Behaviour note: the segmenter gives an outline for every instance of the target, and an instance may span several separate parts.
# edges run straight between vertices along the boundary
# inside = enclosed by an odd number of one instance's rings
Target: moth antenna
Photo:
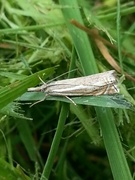
[[[70,71],[64,73],[48,81],[47,83],[49,83],[63,76],[64,75],[68,74],[69,72],[73,72],[77,70],[77,69],[77,68]],[[42,82],[43,82],[43,81],[42,80]]]

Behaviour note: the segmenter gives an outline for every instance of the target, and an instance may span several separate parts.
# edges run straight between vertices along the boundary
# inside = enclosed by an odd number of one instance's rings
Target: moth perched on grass
[[[77,96],[94,96],[115,94],[119,93],[119,89],[117,85],[117,79],[115,70],[112,70],[105,72],[87,76],[63,80],[54,81],[50,83],[44,83],[42,86],[29,88],[28,91],[43,92],[50,96],[63,96],[68,98],[69,99],[68,97]]]

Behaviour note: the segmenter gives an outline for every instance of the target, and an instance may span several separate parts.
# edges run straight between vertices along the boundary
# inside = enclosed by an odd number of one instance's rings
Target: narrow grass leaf
[[[25,180],[29,180],[31,179],[22,172],[21,173],[17,170],[18,169],[13,167],[3,159],[1,157],[0,162],[0,179],[3,180],[18,180],[16,179]]]
[[[1,88],[0,91],[0,108],[2,108],[14,100],[18,97],[22,95],[25,91],[26,92],[29,87],[37,85],[39,82],[40,81],[39,76],[42,77],[43,73],[45,78],[49,77],[53,72],[54,74],[54,68],[50,68],[40,71],[39,72],[29,76],[29,77],[24,78],[22,81],[18,81],[11,84],[6,87]]]
[[[36,146],[33,139],[31,129],[29,125],[29,121],[21,120],[23,121],[19,121],[17,124],[18,131],[22,140],[23,143],[27,151],[29,156],[32,161],[36,161]]]
[[[101,107],[116,108],[120,108],[131,109],[133,110],[132,104],[125,99],[124,98],[122,95],[111,95],[93,96],[87,96],[75,97],[71,97],[70,96],[71,100],[66,98],[67,97],[55,96],[47,96],[45,99],[45,94],[46,93],[38,92],[27,92],[17,99],[19,101],[38,101],[43,100],[43,102],[46,98],[46,100],[52,100],[65,102],[69,103],[73,103],[74,102],[75,104],[88,105]]]

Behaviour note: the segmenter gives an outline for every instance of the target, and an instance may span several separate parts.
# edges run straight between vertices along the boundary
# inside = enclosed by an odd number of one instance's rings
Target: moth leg
[[[70,101],[76,106],[76,104],[72,99],[67,96],[63,96],[66,98]]]
[[[46,99],[47,95],[47,93],[44,98],[36,102],[29,106],[31,107],[39,103],[44,101]]]

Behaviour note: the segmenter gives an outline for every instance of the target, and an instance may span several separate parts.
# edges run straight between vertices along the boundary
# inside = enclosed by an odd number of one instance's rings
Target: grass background
[[[0,92],[0,133],[0,179],[15,180],[18,178],[23,179],[62,179],[66,180],[71,179],[86,180],[91,178],[96,180],[101,179],[134,179],[134,159],[135,153],[134,148],[135,144],[134,137],[134,118],[135,114],[134,109],[134,97],[135,93],[134,86],[135,79],[134,50],[134,13],[135,11],[134,2],[120,4],[120,1],[107,1],[99,2],[75,0],[71,1],[67,0],[51,1],[35,0],[31,1],[23,0],[19,1],[15,0],[2,0],[0,4],[1,9],[0,30],[1,43],[0,44],[0,83],[1,87]],[[120,96],[80,97],[73,99],[78,104],[76,106],[66,99],[58,97],[48,97],[47,100],[30,107],[34,100],[43,100],[44,94],[38,93],[27,93],[27,88],[40,84],[39,76],[45,81],[49,81],[59,76],[59,79],[63,79],[87,75],[105,71],[115,69],[120,76],[124,75],[125,79],[123,83],[119,85],[121,90]],[[88,100],[87,104],[84,103]]]

